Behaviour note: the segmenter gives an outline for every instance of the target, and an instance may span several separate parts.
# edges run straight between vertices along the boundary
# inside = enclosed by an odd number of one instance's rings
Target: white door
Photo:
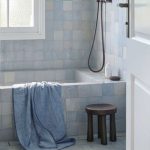
[[[127,66],[128,70],[127,87],[127,139],[126,150],[150,150],[150,0],[130,0],[130,32],[131,36],[127,41]]]

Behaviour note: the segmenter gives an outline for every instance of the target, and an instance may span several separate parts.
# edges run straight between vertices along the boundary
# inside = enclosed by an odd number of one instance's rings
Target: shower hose
[[[101,2],[101,31],[102,45],[102,54],[103,52],[102,56],[103,54],[103,59],[101,67],[99,69],[95,70],[91,67],[90,61],[91,57],[93,51],[96,38],[98,24],[99,18],[100,3],[100,1],[98,1],[97,13],[96,24],[95,29],[94,36],[90,52],[88,59],[88,68],[93,72],[98,73],[96,72],[101,72],[103,69],[105,65],[105,45],[104,41],[105,43],[104,38],[104,33],[103,18],[103,2]]]

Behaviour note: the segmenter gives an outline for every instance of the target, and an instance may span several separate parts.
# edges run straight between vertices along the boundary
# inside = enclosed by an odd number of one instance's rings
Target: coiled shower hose
[[[105,65],[105,45],[104,41],[105,43],[104,38],[104,32],[103,17],[103,3],[105,2],[101,2],[101,33],[102,37],[101,35],[102,41],[102,45],[103,59],[101,67],[97,70],[94,70],[91,66],[90,62],[91,56],[93,51],[96,38],[98,24],[99,18],[100,3],[100,1],[96,1],[98,2],[97,11],[96,25],[95,29],[94,36],[90,52],[88,59],[88,68],[93,72],[98,73],[96,72],[101,72],[103,69]]]

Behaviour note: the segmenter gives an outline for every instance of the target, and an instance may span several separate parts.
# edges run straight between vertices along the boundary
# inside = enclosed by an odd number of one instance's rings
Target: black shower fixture
[[[101,2],[108,3],[106,2],[111,3],[112,3],[112,0],[97,0],[97,2]]]
[[[112,0],[106,0],[106,2],[108,2],[112,3]]]
[[[112,0],[106,0],[106,2],[111,3],[112,3]]]
[[[92,43],[88,59],[88,67],[90,71],[97,73],[102,71],[105,66],[105,43],[104,39],[105,41],[104,36],[104,26],[103,21],[104,23],[104,17],[103,12],[104,14],[103,7],[105,6],[102,6],[107,4],[105,3],[110,3],[113,1],[111,0],[97,0],[97,11],[96,24],[94,34]],[[93,49],[94,51],[94,46],[96,38],[97,30],[99,19],[99,13],[101,9],[101,30],[102,48],[102,52],[103,58],[102,65],[98,68],[100,69],[95,70],[93,69],[90,63],[90,60],[92,55]],[[101,4],[101,8],[100,7]]]

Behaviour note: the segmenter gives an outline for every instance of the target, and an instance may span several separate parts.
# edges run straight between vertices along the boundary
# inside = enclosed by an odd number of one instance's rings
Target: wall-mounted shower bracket
[[[119,3],[119,7],[124,8],[128,8],[129,6],[129,4],[127,3]]]
[[[112,0],[97,0],[97,2],[101,2],[108,3],[112,3]]]
[[[112,3],[112,0],[106,0],[106,2],[111,3]]]

